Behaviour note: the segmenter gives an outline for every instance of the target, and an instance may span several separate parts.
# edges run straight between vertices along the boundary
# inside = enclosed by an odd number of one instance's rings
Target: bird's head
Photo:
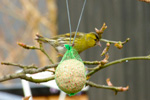
[[[98,45],[101,46],[100,41],[99,35],[98,34],[94,32],[91,32],[86,35],[88,45],[91,47],[96,46],[94,45]]]

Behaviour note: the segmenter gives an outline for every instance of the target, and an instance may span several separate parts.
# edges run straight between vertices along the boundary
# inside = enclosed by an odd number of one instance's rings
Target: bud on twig
[[[110,79],[109,77],[106,81],[108,86],[113,86],[113,85],[110,80]]]
[[[122,42],[123,45],[129,41],[130,39],[131,38],[127,38],[124,42]]]
[[[105,23],[104,23],[100,30],[99,31],[96,27],[95,30],[97,34],[102,34],[107,27]]]
[[[100,39],[102,36],[102,34],[107,27],[105,23],[104,23],[100,30],[96,28],[95,27],[95,31],[99,36]]]
[[[107,43],[105,48],[101,54],[101,56],[105,55],[108,51],[110,47],[110,43]]]
[[[20,42],[17,42],[18,45],[26,49],[40,49],[34,46],[30,46]]]
[[[122,49],[123,47],[123,45],[120,40],[117,44],[116,42],[114,46],[118,48],[118,49]]]
[[[102,65],[106,64],[107,62],[108,64],[109,55],[107,54],[106,53],[105,57],[101,62]]]
[[[115,91],[115,95],[117,95],[118,92],[123,92],[128,90],[129,88],[129,86],[123,87],[117,87],[113,86],[113,85],[110,80],[109,77],[106,81],[108,86],[114,87],[113,91],[114,90]]]
[[[109,42],[105,44],[107,45],[105,46],[110,47],[110,43]]]

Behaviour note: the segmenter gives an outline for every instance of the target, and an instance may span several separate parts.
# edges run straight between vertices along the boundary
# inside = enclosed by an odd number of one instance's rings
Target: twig
[[[122,49],[124,44],[126,44],[130,39],[131,38],[127,38],[126,40],[122,42],[120,41],[115,41],[104,39],[99,39],[102,41],[107,43],[106,47],[107,45],[107,47],[105,51],[107,52],[109,48],[110,44],[115,44],[113,45],[119,49]],[[102,53],[102,55],[103,55],[103,54]]]
[[[23,43],[19,42],[17,42],[18,45],[26,49],[33,49],[34,50],[35,49],[40,50],[40,48],[33,46],[27,45]]]
[[[89,71],[91,71],[95,69],[96,68],[85,68]]]
[[[24,44],[25,43],[17,42],[18,45],[26,49],[30,49],[35,50],[33,49],[39,50],[46,55],[49,60],[53,65],[54,63],[52,59],[51,59],[44,49],[42,44],[39,40],[38,44],[39,42],[39,47],[32,46]]]
[[[35,73],[36,73],[40,72],[45,71],[50,68],[54,68],[57,67],[58,63],[54,64],[52,64],[47,66],[41,67],[33,71]]]
[[[33,64],[31,65],[26,66],[24,65],[14,63],[6,62],[1,62],[2,65],[8,65],[15,66],[25,69],[33,68],[36,69],[38,68],[34,65]]]
[[[103,33],[105,29],[107,29],[106,23],[103,23],[103,27],[102,25],[101,29],[99,29],[95,28],[95,32],[98,34],[102,34]]]
[[[82,62],[86,65],[95,65],[102,64],[102,65],[107,63],[109,58],[109,56],[110,55],[106,54],[104,59],[100,61],[84,61]]]
[[[44,53],[52,64],[54,64],[54,62],[53,61],[45,51],[41,42],[39,42],[40,50],[40,51]]]
[[[110,47],[110,43],[106,43],[106,47],[104,49],[101,54],[101,56],[105,55],[108,51]]]
[[[126,91],[130,88],[128,86],[126,87],[119,87],[106,85],[100,85],[90,81],[87,81],[86,84],[92,87],[100,88],[105,89],[107,89],[115,91],[115,93],[120,92]]]
[[[8,65],[20,67],[20,68],[24,68],[24,73],[28,74],[32,74],[40,72],[45,71],[50,68],[54,68],[57,67],[58,63],[49,65],[43,67],[37,68],[36,66],[32,65],[26,66],[19,64],[12,63],[8,62],[1,62],[2,65]],[[33,69],[30,68],[35,68]]]
[[[101,63],[101,61],[84,61],[82,62],[86,65],[97,65]]]
[[[55,73],[55,70],[46,69],[48,70],[45,71],[47,71]]]
[[[100,39],[101,41],[113,44],[121,42],[121,44],[125,44],[126,43],[131,39],[129,38],[126,39],[126,40],[122,42],[120,41],[115,41],[104,39]]]
[[[102,37],[102,35],[105,29],[107,29],[107,27],[105,23],[103,23],[103,27],[102,25],[101,29],[99,29],[95,28],[95,31],[98,35],[100,40]]]

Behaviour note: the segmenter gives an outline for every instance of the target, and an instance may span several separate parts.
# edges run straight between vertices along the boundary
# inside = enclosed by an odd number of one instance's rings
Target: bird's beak
[[[101,47],[101,44],[99,40],[96,44],[97,45]]]

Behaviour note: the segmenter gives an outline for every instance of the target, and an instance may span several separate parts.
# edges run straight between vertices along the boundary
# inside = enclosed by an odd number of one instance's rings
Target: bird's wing
[[[59,35],[55,37],[51,38],[54,39],[55,39],[55,40],[59,38],[70,38],[70,33],[66,33],[66,34]],[[86,33],[78,32],[77,33],[76,38],[79,38],[84,36],[85,34]],[[72,38],[74,38],[76,32],[72,32],[71,37]]]

